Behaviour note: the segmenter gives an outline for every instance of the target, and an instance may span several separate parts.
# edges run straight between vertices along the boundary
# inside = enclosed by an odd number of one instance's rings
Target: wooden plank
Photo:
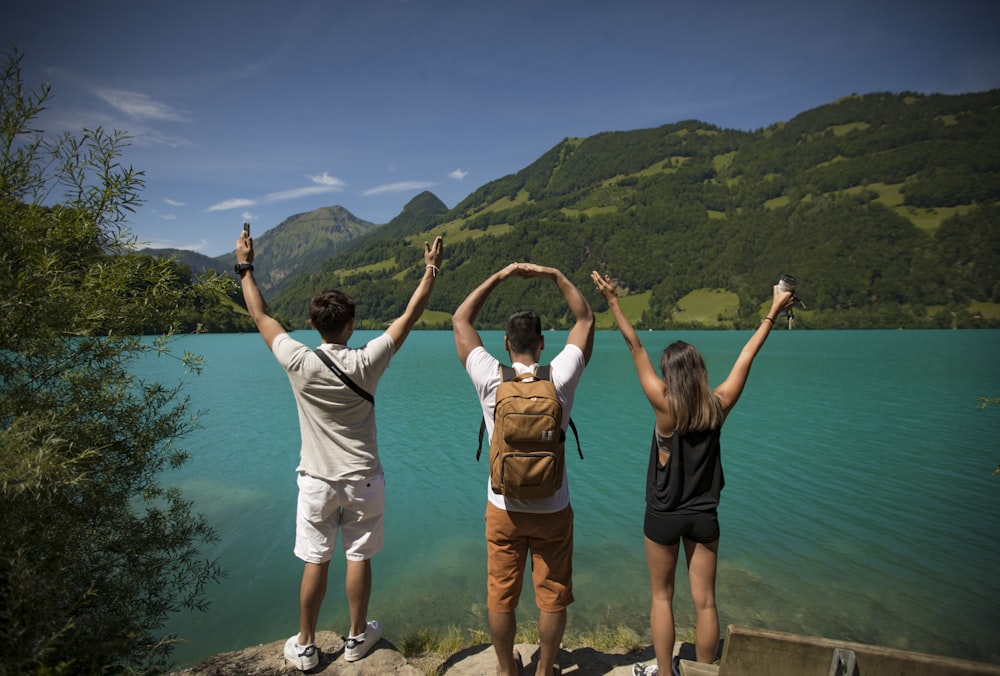
[[[759,676],[764,673],[773,676],[828,676],[835,648],[842,648],[854,651],[857,661],[857,669],[854,676],[881,676],[887,674],[904,674],[908,676],[1000,676],[1000,666],[857,643],[764,630],[732,625],[728,629],[718,676]]]
[[[681,676],[719,676],[720,672],[720,667],[716,665],[681,659],[679,662],[679,668]]]

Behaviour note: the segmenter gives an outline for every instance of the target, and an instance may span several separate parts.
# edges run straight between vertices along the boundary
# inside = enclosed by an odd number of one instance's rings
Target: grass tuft
[[[401,654],[408,659],[429,654],[435,654],[443,656],[449,656],[473,646],[491,642],[488,632],[482,630],[463,628],[453,624],[443,632],[424,629],[412,633],[405,636],[398,647]]]

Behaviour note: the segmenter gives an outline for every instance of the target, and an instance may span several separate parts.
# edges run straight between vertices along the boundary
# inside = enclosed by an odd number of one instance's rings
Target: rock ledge
[[[429,674],[444,676],[492,676],[496,669],[496,660],[491,644],[473,646],[448,657],[430,655],[407,659],[384,636],[364,659],[349,664],[343,658],[344,639],[336,633],[326,631],[317,633],[317,645],[321,652],[319,666],[306,673],[315,674],[364,676],[380,676],[394,674],[405,676],[425,676]],[[198,664],[172,673],[172,676],[283,676],[300,673],[283,659],[284,640],[213,656]],[[638,661],[646,663],[654,658],[651,646],[638,651],[614,650],[605,653],[586,646],[571,650],[561,649],[558,661],[563,674],[581,676],[627,676],[632,674],[632,664]],[[522,676],[534,675],[533,660],[537,659],[538,645],[520,644],[516,647],[525,665]]]

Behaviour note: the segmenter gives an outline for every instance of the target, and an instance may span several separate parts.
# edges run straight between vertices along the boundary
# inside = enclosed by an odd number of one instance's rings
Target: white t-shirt
[[[297,405],[301,437],[300,463],[296,470],[318,478],[332,481],[343,480],[362,480],[378,476],[382,473],[378,452],[375,407],[351,389],[308,347],[285,333],[277,336],[272,344],[273,354],[287,373]],[[378,382],[394,354],[394,342],[385,332],[361,348],[350,348],[345,345],[324,343],[319,347],[359,386],[374,396]]]
[[[468,355],[465,367],[479,396],[489,439],[493,436],[495,399],[496,391],[501,381],[499,366],[500,362],[481,346],[477,346]],[[562,425],[564,432],[568,425],[576,389],[586,364],[583,353],[577,346],[568,343],[551,362],[551,377],[563,410]],[[500,509],[518,512],[550,513],[562,510],[570,503],[568,479],[564,465],[564,473],[562,485],[555,495],[548,498],[530,499],[511,499],[494,492],[487,476],[488,501]],[[526,365],[515,361],[512,365],[516,373],[533,372],[538,364]]]

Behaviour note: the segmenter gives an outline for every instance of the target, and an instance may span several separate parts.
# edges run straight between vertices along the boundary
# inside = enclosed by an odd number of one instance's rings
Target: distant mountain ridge
[[[288,217],[277,226],[257,236],[251,229],[255,244],[255,277],[262,290],[277,295],[288,280],[296,275],[309,273],[317,269],[328,259],[353,241],[379,226],[359,218],[341,206],[328,206]],[[147,249],[142,252],[156,256],[173,256],[180,262],[189,266],[194,274],[207,270],[231,273],[235,262],[235,251],[215,257],[209,257],[195,252],[173,249]],[[233,223],[233,242],[238,238],[239,224]]]
[[[292,241],[276,255],[268,298],[273,309],[287,317],[302,317],[310,295],[322,287],[342,288],[358,301],[358,327],[380,327],[401,313],[422,270],[421,243],[439,234],[445,237],[445,262],[423,325],[447,329],[453,309],[488,274],[515,259],[559,267],[587,293],[590,270],[612,273],[620,285],[630,317],[642,328],[741,328],[755,326],[779,274],[795,274],[808,309],[797,313],[799,327],[831,328],[1000,326],[1000,90],[958,95],[883,93],[847,97],[753,132],[723,129],[693,119],[646,129],[564,139],[524,169],[480,186],[450,210],[431,193],[420,193],[388,225],[363,227],[329,255],[319,254],[300,264],[311,248]],[[499,328],[510,312],[528,307],[539,309],[548,327],[566,327],[567,318],[561,297],[548,285],[527,281],[499,287],[479,317],[481,326]],[[603,328],[611,326],[602,297],[588,293]],[[287,237],[309,241],[313,224],[305,224]],[[274,245],[260,238],[259,255]]]
[[[209,270],[221,273],[233,271],[233,260],[224,261],[222,257],[210,257],[195,251],[183,249],[169,248],[144,248],[139,250],[139,253],[165,258],[171,258],[191,269],[193,276]]]
[[[278,294],[288,281],[296,275],[305,274],[317,267],[358,238],[378,227],[376,224],[360,219],[341,206],[330,206],[291,216],[274,228],[253,239],[261,245],[255,248],[255,276],[261,289],[272,294]],[[235,261],[235,251],[229,257]]]

